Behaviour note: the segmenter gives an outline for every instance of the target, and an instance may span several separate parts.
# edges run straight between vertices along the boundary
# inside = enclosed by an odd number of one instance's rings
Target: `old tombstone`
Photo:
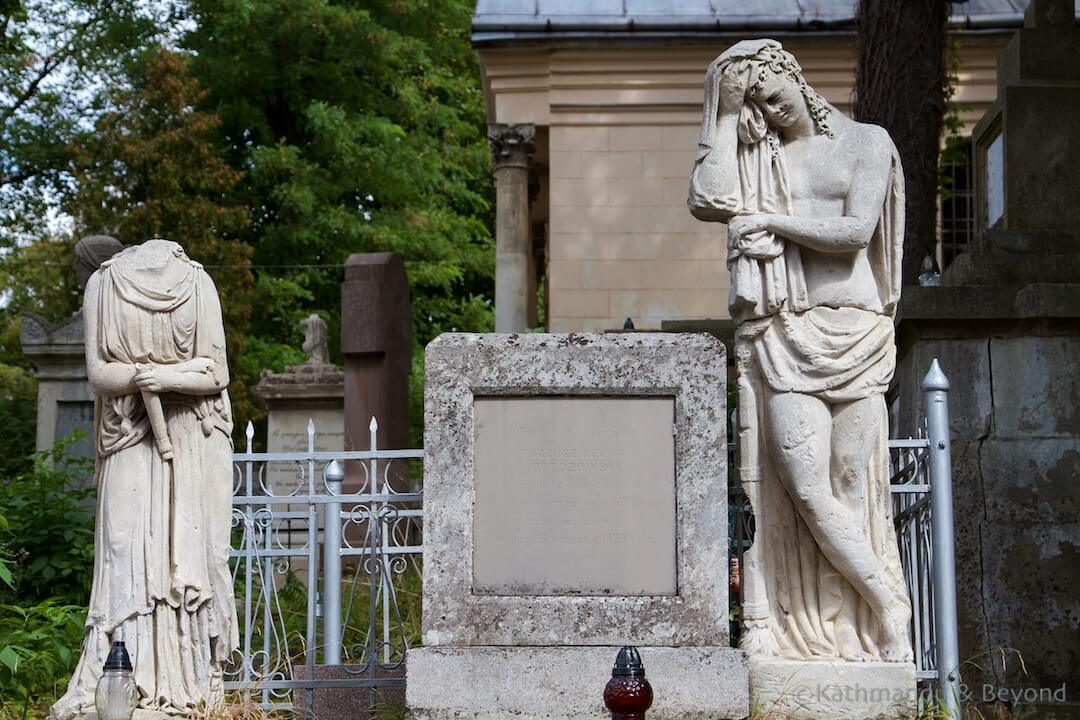
[[[87,437],[70,448],[71,455],[82,457],[94,457],[94,395],[87,380],[83,315],[81,310],[56,325],[33,313],[23,315],[20,339],[23,352],[32,360],[38,384],[36,434],[36,450],[49,450],[56,441],[76,430],[82,431]],[[80,240],[75,247],[76,273],[82,287],[101,263],[120,251],[123,247],[119,241],[109,236],[89,236]]]
[[[232,481],[232,419],[227,387],[229,377],[219,299],[211,277],[174,242],[152,240],[123,251],[102,263],[87,283],[84,308],[87,368],[90,384],[98,399],[95,440],[99,488],[94,574],[81,655],[65,695],[51,707],[50,719],[95,718],[95,689],[112,642],[123,639],[133,661],[138,715],[143,720],[202,712],[223,699],[222,667],[239,644],[232,576],[229,569]]]
[[[303,347],[309,356],[305,363],[287,367],[281,374],[264,370],[257,385],[251,391],[268,410],[267,452],[302,452],[308,449],[308,421],[312,421],[316,429],[315,448],[319,451],[344,451],[344,422],[343,418],[344,374],[341,369],[330,363],[326,343],[326,322],[315,313],[300,322],[305,338]],[[283,495],[292,492],[302,480],[295,467],[285,463],[272,463],[266,473],[267,482],[273,493]]]
[[[743,648],[749,653],[751,702],[765,712],[792,718],[906,718],[915,715],[916,685],[909,626],[911,611],[892,523],[884,394],[894,373],[893,316],[899,295],[905,192],[898,154],[884,129],[848,120],[807,84],[796,59],[774,40],[737,42],[709,66],[699,147],[691,178],[688,207],[698,219],[726,223],[738,376],[739,478],[754,510],[756,531],[742,579]]]
[[[406,702],[414,719],[606,718],[602,697],[616,652],[622,645],[638,645],[656,693],[650,719],[743,718],[749,713],[744,654],[728,645],[725,356],[721,345],[707,336],[639,333],[603,335],[443,335],[428,346],[426,357],[424,585],[423,647],[408,650]]]
[[[408,410],[409,406],[409,380],[412,358],[411,319],[408,282],[401,257],[393,253],[365,253],[351,255],[346,264],[342,295],[341,345],[345,360],[345,447],[349,450],[369,450],[369,428],[372,418],[377,418],[380,449],[404,449],[410,447]]]
[[[939,357],[944,367],[955,368],[951,393],[959,635],[963,677],[976,702],[1000,702],[1036,716],[1080,717],[1080,666],[1075,661],[1076,629],[1080,610],[1080,532],[1077,488],[1080,477],[1080,287],[1080,221],[1080,137],[1075,120],[1080,109],[1080,65],[1075,58],[1080,39],[1074,0],[1033,0],[1021,28],[998,60],[998,99],[974,129],[978,236],[943,272],[940,287],[908,287],[898,313],[898,411],[900,433],[916,434],[924,410],[917,380],[931,358]]]

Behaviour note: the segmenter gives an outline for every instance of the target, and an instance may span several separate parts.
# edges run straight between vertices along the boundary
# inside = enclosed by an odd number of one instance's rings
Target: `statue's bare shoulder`
[[[887,130],[880,126],[875,124],[856,121],[836,112],[844,120],[836,124],[837,128],[837,140],[854,152],[863,160],[869,160],[871,164],[891,163],[895,149],[894,144]]]

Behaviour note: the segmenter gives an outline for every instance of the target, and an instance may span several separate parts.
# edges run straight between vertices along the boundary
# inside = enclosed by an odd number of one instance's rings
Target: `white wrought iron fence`
[[[247,425],[247,450],[234,454],[233,547],[231,551],[242,645],[226,672],[225,688],[269,709],[299,710],[311,716],[315,690],[347,687],[368,689],[368,707],[376,705],[378,688],[404,687],[403,662],[409,635],[418,631],[422,511],[422,492],[418,490],[423,450],[378,450],[378,424],[373,418],[370,429],[370,451],[326,452],[316,451],[317,427],[308,421],[306,450],[295,452],[253,452],[254,427]],[[315,668],[334,665],[336,672],[328,676]],[[403,602],[402,591],[412,596]]]

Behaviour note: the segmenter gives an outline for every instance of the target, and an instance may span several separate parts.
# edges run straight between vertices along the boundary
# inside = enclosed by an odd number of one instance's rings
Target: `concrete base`
[[[750,696],[755,715],[780,720],[907,720],[917,716],[917,692],[915,666],[909,663],[771,660],[750,662]]]
[[[408,650],[406,702],[411,720],[607,720],[611,718],[601,699],[619,648],[602,646],[596,647],[422,647]],[[745,656],[740,650],[728,647],[639,647],[646,675],[654,690],[654,702],[648,713],[649,720],[738,720],[749,715],[748,674]]]

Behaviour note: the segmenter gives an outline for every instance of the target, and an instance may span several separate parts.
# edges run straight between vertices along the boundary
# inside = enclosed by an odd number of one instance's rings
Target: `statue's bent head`
[[[778,41],[767,39],[741,41],[729,48],[713,62],[716,80],[723,83],[725,77],[739,77],[745,90],[744,102],[756,106],[770,126],[778,131],[795,124],[805,112],[810,115],[819,134],[833,135],[829,121],[831,109],[826,100],[807,84],[801,68],[793,55],[785,50]]]

